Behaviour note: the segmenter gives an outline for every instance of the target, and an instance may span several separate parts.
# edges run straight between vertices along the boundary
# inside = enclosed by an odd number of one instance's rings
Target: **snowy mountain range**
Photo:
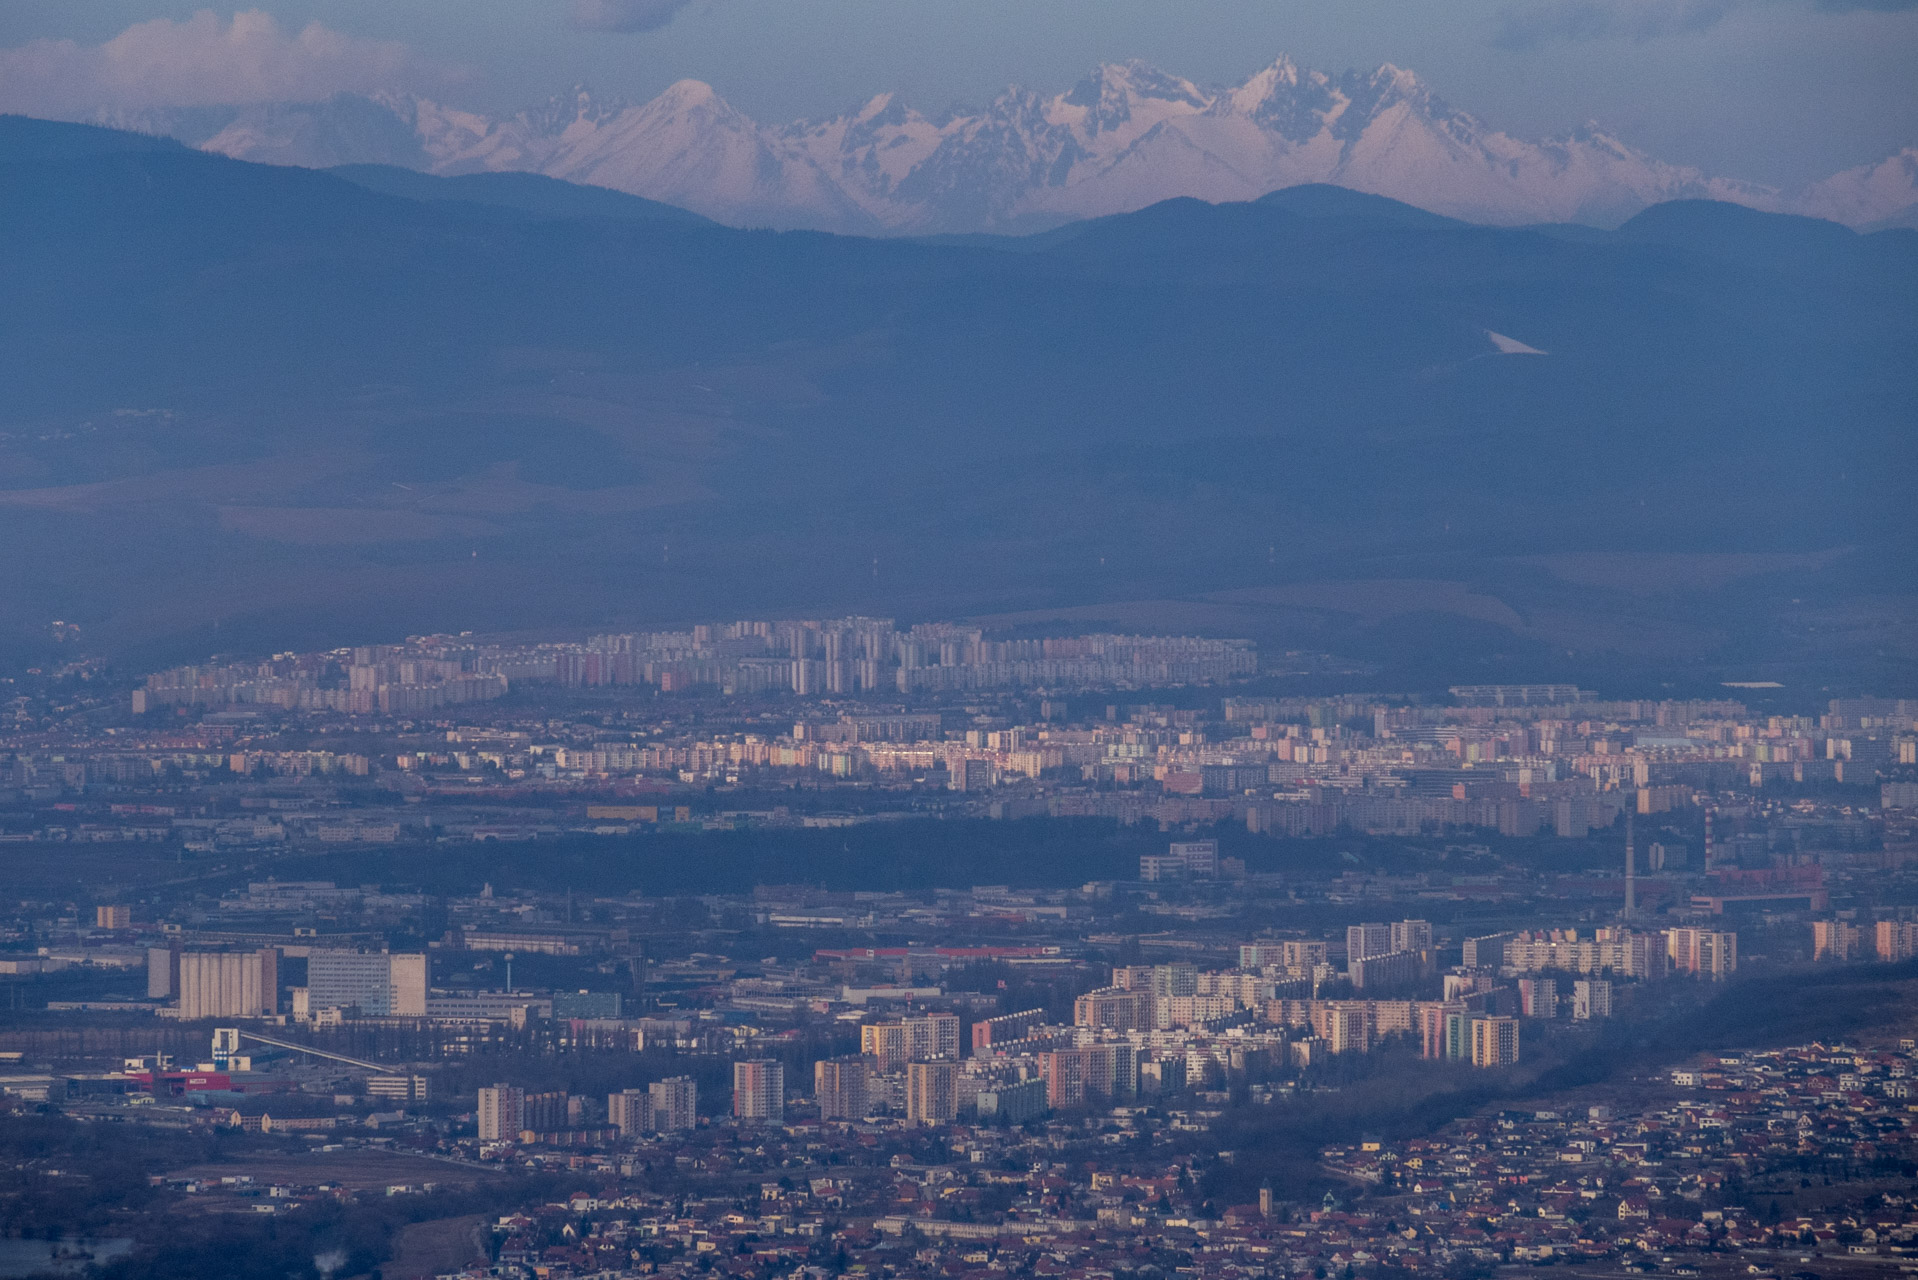
[[[1104,65],[1070,91],[1049,97],[1012,87],[981,110],[929,118],[887,93],[840,117],[775,126],[756,123],[700,81],[682,80],[645,104],[603,102],[584,90],[508,118],[494,118],[411,96],[341,96],[319,104],[280,104],[216,113],[100,120],[181,138],[206,150],[247,160],[318,167],[352,163],[394,164],[442,174],[516,169],[618,190],[685,207],[725,223],[870,234],[1036,230],[1077,219],[1129,211],[1175,196],[1235,202],[1301,183],[1328,183],[1394,198],[1467,221],[1495,224],[1574,222],[1611,226],[1662,200],[1702,198],[1825,217],[1860,227],[1912,224],[1918,216],[1918,148],[1791,193],[1664,163],[1588,125],[1563,138],[1529,142],[1502,133],[1439,100],[1413,73],[1391,66],[1334,75],[1302,69],[1283,57],[1239,85],[1211,90],[1137,62]]]

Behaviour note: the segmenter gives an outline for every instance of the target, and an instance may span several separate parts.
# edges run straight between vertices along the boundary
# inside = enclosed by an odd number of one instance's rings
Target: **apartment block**
[[[1049,1051],[1039,1054],[1040,1075],[1046,1082],[1048,1104],[1054,1108],[1082,1106],[1094,1101],[1117,1101],[1137,1096],[1138,1058],[1136,1047],[1126,1043],[1103,1043],[1078,1048]]]
[[[504,1084],[478,1089],[477,1116],[479,1141],[485,1142],[514,1141],[525,1127],[525,1093],[523,1089]]]
[[[862,1120],[870,1111],[869,1084],[871,1060],[863,1056],[820,1060],[814,1066],[814,1091],[821,1118]]]
[[[1471,1022],[1471,1062],[1476,1067],[1500,1067],[1514,1065],[1519,1061],[1519,1025],[1517,1019],[1506,1017],[1480,1017]]]
[[[1428,921],[1416,919],[1406,919],[1390,925],[1390,950],[1396,952],[1417,952],[1430,950],[1434,943],[1434,929]]]
[[[521,1106],[521,1118],[522,1132],[530,1131],[544,1133],[553,1132],[576,1127],[583,1117],[583,1098],[574,1097],[563,1091],[550,1091],[523,1095]]]
[[[1826,961],[1843,962],[1861,958],[1865,950],[1865,930],[1854,924],[1838,920],[1813,921],[1813,961]]]
[[[1415,1031],[1419,1038],[1422,1058],[1437,1060],[1455,1056],[1448,1052],[1448,1018],[1454,1015],[1463,1015],[1462,1005],[1451,1002],[1419,1002],[1416,1007],[1415,1020]]]
[[[1280,942],[1242,943],[1238,949],[1238,968],[1245,970],[1256,971],[1271,967],[1284,966],[1284,944]]]
[[[1878,960],[1885,962],[1894,962],[1918,957],[1918,922],[1881,921],[1876,924],[1874,931],[1875,954]]]
[[[1386,923],[1365,923],[1348,927],[1346,938],[1346,953],[1348,966],[1357,961],[1375,956],[1383,955],[1393,950],[1392,941],[1392,926]]]
[[[955,1014],[935,1013],[916,1018],[908,1018],[892,1023],[869,1024],[861,1028],[861,1054],[875,1059],[882,1075],[902,1070],[911,1061],[959,1057],[959,1018]]]
[[[630,1088],[608,1095],[608,1123],[618,1128],[622,1138],[635,1137],[654,1129],[650,1094],[647,1089]]]
[[[1024,1038],[1032,1028],[1045,1022],[1046,1014],[1044,1009],[1032,1009],[976,1021],[971,1028],[971,1043],[974,1052],[1011,1041]]]
[[[1151,966],[1149,978],[1149,989],[1157,999],[1167,999],[1198,994],[1198,967],[1190,962],[1176,961],[1168,964]],[[1131,986],[1136,990],[1139,984],[1134,982]]]
[[[1360,1004],[1352,1002],[1328,1009],[1324,1018],[1326,1049],[1335,1054],[1369,1052],[1372,1046],[1372,1036],[1366,1009]]]
[[[1428,966],[1428,952],[1395,950],[1351,960],[1348,965],[1348,977],[1357,990],[1407,984],[1414,981],[1423,975]]]
[[[1289,940],[1282,943],[1282,963],[1289,972],[1307,972],[1329,963],[1329,944],[1321,940]]]
[[[1443,1057],[1448,1060],[1467,1061],[1472,1058],[1474,1045],[1474,1026],[1478,1016],[1466,1011],[1449,1012],[1445,1014],[1444,1027]]]
[[[1128,990],[1115,987],[1095,989],[1079,997],[1074,1001],[1074,1024],[1083,1027],[1120,1031],[1151,1030],[1156,1026],[1157,999],[1151,990]]]
[[[1737,937],[1735,933],[1697,928],[1679,928],[1666,931],[1667,955],[1674,972],[1717,981],[1728,977],[1737,969]]]
[[[690,1076],[675,1076],[648,1085],[653,1129],[662,1132],[690,1129],[697,1124],[697,1090],[695,1081]]]
[[[957,1119],[958,1101],[958,1064],[949,1061],[913,1062],[907,1066],[907,1118],[910,1123],[927,1125],[952,1123]]]
[[[784,1065],[774,1060],[750,1060],[735,1062],[733,1072],[733,1116],[742,1121],[780,1123],[784,1116]]]
[[[1663,977],[1670,965],[1668,936],[1607,928],[1583,938],[1571,929],[1518,934],[1504,944],[1503,965],[1523,974],[1550,971],[1584,974],[1614,973],[1647,980]]]
[[[1047,1108],[1047,1089],[1045,1081],[1037,1078],[983,1089],[978,1093],[976,1103],[979,1119],[983,1122],[1002,1120],[1009,1124],[1021,1124],[1043,1115]]]
[[[921,1017],[904,1019],[903,1023],[907,1029],[910,1055],[915,1059],[957,1059],[960,1055],[960,1018],[954,1013],[931,1013]]]
[[[1505,963],[1505,946],[1519,935],[1507,932],[1466,939],[1464,944],[1462,962],[1465,968],[1496,968]]]

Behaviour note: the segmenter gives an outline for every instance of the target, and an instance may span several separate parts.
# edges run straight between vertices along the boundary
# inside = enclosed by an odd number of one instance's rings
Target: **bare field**
[[[1382,579],[1315,582],[1237,590],[1214,594],[1207,599],[1235,603],[1330,611],[1351,614],[1370,624],[1408,613],[1451,613],[1522,632],[1526,624],[1518,612],[1499,598],[1470,589],[1466,584],[1453,581],[1418,579]]]
[[[500,529],[482,522],[428,514],[414,510],[371,507],[314,508],[310,507],[226,506],[219,509],[221,528],[251,536],[306,545],[352,545],[459,537],[483,537],[499,533]]]
[[[1273,609],[1203,600],[1149,599],[972,616],[968,622],[990,629],[1007,629],[1026,625],[1065,622],[1081,623],[1089,628],[1106,628],[1126,632],[1162,632],[1201,631],[1214,634],[1246,635],[1270,630]]]
[[[1569,553],[1523,558],[1519,563],[1541,566],[1564,582],[1636,594],[1716,591],[1739,579],[1786,571],[1822,569],[1850,549],[1837,548],[1811,553],[1620,553],[1598,552]]]

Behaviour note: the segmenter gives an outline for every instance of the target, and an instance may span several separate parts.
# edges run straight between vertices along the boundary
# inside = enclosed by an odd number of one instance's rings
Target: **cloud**
[[[576,29],[596,32],[643,32],[657,30],[669,24],[692,0],[570,0],[570,22]]]
[[[393,88],[428,71],[403,44],[350,37],[312,21],[295,34],[282,29],[272,16],[258,10],[237,12],[227,21],[204,9],[185,20],[156,19],[135,24],[100,45],[83,45],[70,40],[43,39],[0,51],[0,110],[44,114],[112,108],[219,106],[278,101],[315,101],[343,92],[367,92]]]
[[[1649,40],[1666,36],[1702,32],[1718,24],[1734,6],[1735,0],[1541,0],[1504,9],[1499,15],[1492,43],[1507,49],[1535,49],[1554,42],[1612,39]]]
[[[1785,0],[1528,0],[1503,9],[1497,17],[1492,42],[1502,48],[1528,50],[1557,42],[1624,39],[1639,41],[1701,33],[1714,27],[1736,10],[1781,4]],[[1809,7],[1821,13],[1902,12],[1918,9],[1918,0],[1809,0]]]

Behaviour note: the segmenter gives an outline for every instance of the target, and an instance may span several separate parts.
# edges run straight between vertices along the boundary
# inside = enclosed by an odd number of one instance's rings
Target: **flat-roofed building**
[[[309,1010],[356,1009],[361,1017],[425,1017],[427,1013],[427,957],[422,953],[393,953],[329,948],[311,950],[308,955],[307,1002]]]
[[[1608,1018],[1612,1015],[1613,1003],[1613,987],[1609,981],[1600,979],[1576,981],[1573,985],[1572,1017],[1576,1020],[1592,1020]]]
[[[974,1022],[971,1028],[972,1048],[974,1052],[1013,1040],[1024,1038],[1033,1027],[1045,1023],[1046,1011],[1041,1008],[1006,1014]]]
[[[516,1141],[524,1126],[526,1096],[523,1089],[505,1084],[479,1088],[477,1102],[477,1123],[479,1140],[483,1142]]]
[[[958,1064],[948,1061],[910,1063],[907,1067],[907,1118],[910,1123],[927,1125],[952,1123],[957,1119],[958,1097]]]
[[[1813,922],[1813,961],[1827,961],[1844,962],[1860,957],[1864,952],[1865,931],[1856,925],[1842,920],[1822,920]]]
[[[1687,927],[1667,930],[1667,955],[1675,972],[1716,980],[1727,978],[1737,969],[1737,935],[1732,932]]]
[[[1046,1085],[1043,1080],[1033,1079],[1014,1083],[1001,1084],[981,1090],[977,1096],[977,1113],[982,1122],[1003,1121],[1009,1124],[1022,1124],[1043,1114],[1047,1108]]]
[[[635,1137],[652,1130],[653,1122],[650,1093],[644,1088],[630,1088],[608,1095],[608,1123],[618,1128],[622,1138]]]
[[[1355,989],[1362,990],[1403,985],[1424,976],[1428,967],[1428,952],[1390,951],[1384,953],[1353,959],[1348,964],[1348,976]]]
[[[1380,922],[1348,926],[1346,937],[1346,951],[1348,966],[1367,958],[1386,954],[1393,950],[1391,924]]]
[[[1138,1085],[1138,1050],[1130,1043],[1103,1043],[1078,1048],[1047,1051],[1038,1055],[1041,1077],[1046,1081],[1048,1105],[1056,1108],[1082,1106],[1094,1101],[1112,1102],[1136,1097]]]
[[[784,1120],[784,1067],[780,1062],[772,1060],[750,1060],[733,1063],[733,1114],[737,1120],[776,1123]]]
[[[181,950],[177,947],[148,947],[147,974],[147,994],[150,999],[171,999],[179,994]]]
[[[1471,1026],[1471,1060],[1474,1066],[1489,1068],[1515,1065],[1519,1060],[1519,1024],[1516,1018],[1487,1016],[1473,1019]]]
[[[907,1018],[891,1023],[868,1024],[861,1028],[861,1053],[876,1059],[880,1073],[889,1074],[903,1069],[908,1062],[959,1057],[959,1018],[954,1014],[934,1013],[916,1018]]]
[[[1179,860],[1186,876],[1193,878],[1215,878],[1219,871],[1219,856],[1217,839],[1171,843],[1168,851],[1170,856]],[[1266,770],[1263,766],[1253,771],[1259,775],[1258,782],[1264,783]],[[1237,790],[1237,787],[1228,786],[1227,790]]]
[[[1271,942],[1241,944],[1238,949],[1238,968],[1246,970],[1255,971],[1284,965],[1284,943],[1275,941]]]
[[[1077,997],[1074,1003],[1074,1024],[1082,1027],[1122,1031],[1151,1030],[1156,1026],[1157,999],[1150,989],[1130,990],[1107,986]]]
[[[870,1110],[868,1081],[872,1062],[863,1056],[819,1060],[815,1063],[814,1078],[815,1099],[822,1119],[863,1119]]]
[[[271,1016],[279,1011],[279,949],[269,947],[247,952],[184,952],[180,954],[179,1015],[184,1021],[211,1018],[249,1018]]]
[[[653,1128],[661,1132],[667,1132],[694,1128],[697,1122],[697,1088],[692,1076],[675,1076],[648,1085]]]
[[[1430,922],[1419,919],[1405,919],[1391,925],[1391,950],[1416,952],[1430,950],[1434,942],[1434,932]]]
[[[1875,954],[1879,961],[1892,962],[1910,959],[1918,955],[1918,923],[1886,920],[1877,922],[1874,931]]]

